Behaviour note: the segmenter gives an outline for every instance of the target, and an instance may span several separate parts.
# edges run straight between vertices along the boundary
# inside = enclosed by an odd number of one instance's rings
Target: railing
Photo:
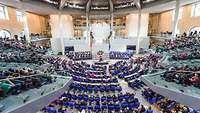
[[[190,86],[187,87],[181,86],[175,83],[168,82],[161,78],[160,75],[164,73],[164,70],[163,72],[151,74],[143,76],[141,79],[145,84],[149,87],[156,92],[157,92],[162,95],[178,102],[189,106],[196,110],[200,110],[200,100],[199,95],[200,95],[199,91],[200,89]]]
[[[25,103],[22,105],[14,109],[9,111],[8,113],[35,113],[41,110],[42,108],[43,107],[47,105],[51,102],[56,98],[63,94],[65,91],[69,89],[69,85],[72,83],[72,79],[66,78],[69,79],[63,86],[63,87],[60,88],[56,90],[54,90],[50,92],[48,92],[48,93],[36,98],[36,99],[29,101],[26,103]]]

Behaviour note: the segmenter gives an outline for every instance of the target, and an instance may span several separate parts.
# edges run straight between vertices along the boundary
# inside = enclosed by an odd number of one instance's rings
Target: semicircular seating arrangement
[[[140,102],[133,93],[125,93],[119,82],[123,80],[135,91],[139,89],[143,89],[142,94],[147,101],[152,105],[156,105],[157,108],[165,113],[183,112],[188,113],[195,113],[188,107],[182,105],[172,100],[166,98],[150,89],[146,89],[147,86],[140,79],[143,75],[162,70],[166,70],[165,74],[160,76],[165,80],[169,82],[174,82],[186,86],[200,87],[200,77],[198,72],[200,68],[198,65],[172,66],[170,61],[177,63],[176,60],[181,62],[184,60],[194,60],[199,59],[199,53],[198,48],[199,42],[195,42],[196,40],[191,39],[185,40],[178,39],[174,41],[167,42],[170,46],[163,45],[165,52],[155,53],[151,53],[141,57],[133,57],[128,60],[119,61],[111,65],[101,65],[89,64],[86,62],[74,60],[87,60],[82,55],[76,54],[79,57],[69,59],[53,56],[45,56],[43,52],[39,48],[25,47],[25,44],[16,43],[12,41],[1,41],[0,43],[4,49],[9,51],[4,51],[0,48],[1,62],[33,63],[39,65],[48,63],[50,67],[48,71],[59,73],[64,76],[71,76],[73,82],[69,85],[69,89],[59,97],[40,110],[44,113],[61,113],[80,112],[82,111],[99,113],[106,112],[110,113],[113,112],[117,113],[122,112],[128,113],[131,112],[152,113],[151,107],[147,110],[143,110],[142,104]],[[35,77],[34,74],[42,74],[32,69],[21,69],[12,68],[0,71],[0,79],[10,79],[10,81],[0,81],[0,96],[4,97],[6,96],[18,94],[30,89],[40,87],[45,84],[49,84],[53,82],[53,78],[43,75]],[[161,59],[169,53],[173,53],[168,60],[169,64],[163,66]],[[113,53],[115,58],[113,59],[123,59],[127,58],[127,54]],[[183,57],[180,55],[184,51],[182,48],[189,50],[189,52],[185,52],[187,55]],[[25,77],[12,80],[13,77]],[[190,46],[196,47],[196,49],[191,49]],[[177,54],[175,54],[177,49]],[[11,52],[14,53],[7,54]]]
[[[74,81],[70,84],[69,89],[69,90],[57,99],[42,109],[41,111],[49,113],[54,113],[68,111],[80,111],[85,110],[89,112],[92,111],[98,113],[100,113],[104,111],[115,112],[119,112],[120,110],[125,111],[130,110],[128,111],[136,110],[140,105],[140,103],[137,98],[134,97],[134,94],[128,93],[123,94],[122,89],[118,82],[118,81],[115,76],[109,75],[105,75],[105,71],[107,70],[105,66],[90,65],[83,62],[77,63],[79,62],[73,62],[75,63],[70,63],[68,68],[70,69],[69,73],[72,77]]]

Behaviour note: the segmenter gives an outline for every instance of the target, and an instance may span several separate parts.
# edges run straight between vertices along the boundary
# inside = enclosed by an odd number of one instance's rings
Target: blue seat
[[[107,97],[107,101],[109,101],[109,102],[114,100],[111,98],[113,97]]]
[[[111,85],[113,86],[110,87],[111,91],[115,91],[115,86]]]
[[[87,88],[86,87],[82,87],[82,89],[85,93],[87,90]]]
[[[137,78],[138,78],[142,75],[140,74],[138,74],[134,77]]]
[[[114,110],[115,108],[115,106],[113,105],[108,105],[108,109],[110,110]]]
[[[141,103],[137,102],[135,104],[135,108],[139,108],[140,104]]]
[[[100,91],[102,92],[106,91],[105,90],[104,86],[100,86]]]
[[[124,75],[122,74],[120,75],[119,76],[120,79],[124,78]]]
[[[93,106],[89,105],[87,106],[88,110],[93,110]]]
[[[151,104],[153,104],[157,102],[157,97],[155,97],[149,100],[150,105]]]
[[[103,109],[107,109],[107,105],[102,105],[101,108]]]
[[[153,113],[153,110],[147,110],[147,113]]]
[[[84,79],[84,82],[89,83],[89,80],[88,79]]]
[[[133,102],[134,103],[129,103],[129,107],[128,105],[129,109],[134,109],[135,107],[135,103]]]
[[[82,109],[87,109],[87,106],[86,105],[82,105],[81,108]]]
[[[111,88],[109,87],[111,86],[106,86],[106,91],[109,92]]]
[[[120,108],[119,104],[118,104],[114,106],[115,108],[115,110],[120,110]]]
[[[81,108],[79,104],[75,104],[75,109],[76,109],[80,110]]]
[[[73,112],[65,111],[63,112],[66,113],[71,113]]]
[[[75,95],[71,95],[71,97],[73,100],[77,100],[78,97]]]
[[[86,86],[81,86],[77,89],[79,89],[79,91],[81,91],[87,88],[84,87]]]
[[[106,101],[106,97],[104,96],[102,97],[101,98],[102,103],[104,101]]]
[[[68,102],[69,107],[73,108],[75,104],[74,102]]]
[[[161,95],[162,96],[158,96],[157,99],[159,101],[165,98],[165,97]]]
[[[88,91],[90,92],[94,91],[93,90],[92,86],[88,86]]]
[[[72,95],[71,94],[67,94],[65,93],[60,96],[62,97],[71,98]]]
[[[49,113],[57,113],[57,110],[55,108],[51,107],[46,107],[46,111]]]
[[[95,105],[94,109],[96,110],[100,110],[101,109],[100,105]]]
[[[84,101],[88,101],[88,97],[89,99],[88,95],[84,95],[83,98]]]
[[[141,112],[143,113],[147,113],[147,111],[143,111],[145,112]]]
[[[100,97],[95,97],[95,101],[100,101]]]
[[[63,105],[66,107],[70,106],[69,105],[69,103],[67,102],[63,102]]]
[[[125,95],[124,98],[124,99],[128,100],[129,99],[129,95]]]
[[[89,96],[89,101],[93,102],[95,100],[94,97],[94,96],[90,97]]]
[[[123,102],[121,105],[122,108],[127,108],[128,107],[128,103],[127,102]]]
[[[119,101],[123,101],[123,96],[121,95],[119,95],[118,98]]]
[[[117,97],[113,97],[113,101],[116,102],[118,101],[118,98]]]
[[[95,92],[98,92],[98,86],[95,86],[94,89]]]
[[[118,92],[122,91],[122,88],[120,86],[118,86],[114,88],[116,89],[114,90],[120,91]]]
[[[166,109],[169,110],[173,109],[175,107],[176,103],[175,102],[171,103],[170,105],[168,105]]]
[[[79,95],[77,96],[78,100],[83,100],[83,96],[81,95]]]
[[[195,113],[194,109],[193,111],[189,111],[188,113]]]

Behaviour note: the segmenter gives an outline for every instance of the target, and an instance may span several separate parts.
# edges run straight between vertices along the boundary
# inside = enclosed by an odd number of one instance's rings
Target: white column
[[[173,26],[172,31],[173,29],[172,34],[172,38],[175,38],[177,32],[178,22],[179,13],[180,5],[180,0],[176,0],[175,14],[173,15],[174,17]]]
[[[114,19],[113,15],[113,11],[110,16],[111,18],[110,17],[111,21],[110,20],[111,24],[110,23],[111,27],[111,31],[113,31],[113,17]]]
[[[26,13],[25,11],[22,11],[23,15],[23,24],[24,30],[24,34],[26,38],[26,40],[29,44],[31,40],[29,35],[29,31],[28,22],[27,18]]]
[[[90,14],[86,13],[86,25],[87,35],[86,40],[89,40],[89,15]]]
[[[59,35],[61,48],[62,52],[61,50],[62,54],[63,56],[64,54],[64,50],[65,52],[64,48],[65,44],[64,46],[64,36],[60,36]],[[60,12],[58,17],[59,27],[59,31],[63,30],[62,29],[62,23],[63,25],[61,18],[62,18],[62,14]]]
[[[139,54],[140,44],[140,32],[141,28],[140,30],[141,26],[141,9],[138,9],[138,21],[137,34],[137,43],[136,50],[136,54]]]
[[[127,16],[126,19],[126,25],[127,35],[128,37],[132,37],[132,38],[137,36],[137,29],[138,31],[137,27],[138,17],[137,19],[138,15],[136,14],[131,14]]]
[[[58,15],[50,15],[50,20],[51,30],[52,38],[60,38],[62,37],[67,39],[72,38],[73,38],[74,34],[73,24],[73,20],[72,16],[68,15],[65,15],[62,14]]]
[[[74,34],[73,24],[73,20],[72,16],[68,15],[58,14],[54,15],[50,15],[50,20],[51,32],[52,36],[51,43],[52,50],[55,52],[60,52],[64,53],[64,47],[68,45],[65,45],[65,42],[69,40],[71,38],[73,38]]]
[[[114,37],[114,31],[113,20],[114,18],[113,11],[110,16],[111,16],[110,20],[111,19],[110,23],[111,22],[110,26],[111,28],[112,36],[111,37],[111,41]]]
[[[89,46],[92,52],[92,47],[90,47],[92,42],[93,41],[89,38],[91,38],[90,35],[90,29],[89,16],[89,12],[87,12],[86,15],[86,22],[87,26],[86,24],[87,35],[86,40],[88,44],[88,48]]]
[[[30,43],[31,40],[29,35],[29,31],[28,22],[27,15],[24,7],[24,3],[22,1],[20,8],[21,8],[20,11],[22,12],[23,20],[23,34],[25,37],[27,42]]]

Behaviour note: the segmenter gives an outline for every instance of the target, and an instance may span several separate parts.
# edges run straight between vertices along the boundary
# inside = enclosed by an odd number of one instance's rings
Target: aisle
[[[142,94],[141,90],[133,90],[132,88],[128,87],[127,81],[126,83],[124,80],[118,79],[121,87],[122,87],[122,92],[125,93],[134,93],[136,98],[138,98],[139,102],[143,105],[144,105],[145,108],[148,108],[150,105],[143,97],[141,94]],[[154,112],[155,113],[161,113],[156,107],[152,106],[152,108]]]

